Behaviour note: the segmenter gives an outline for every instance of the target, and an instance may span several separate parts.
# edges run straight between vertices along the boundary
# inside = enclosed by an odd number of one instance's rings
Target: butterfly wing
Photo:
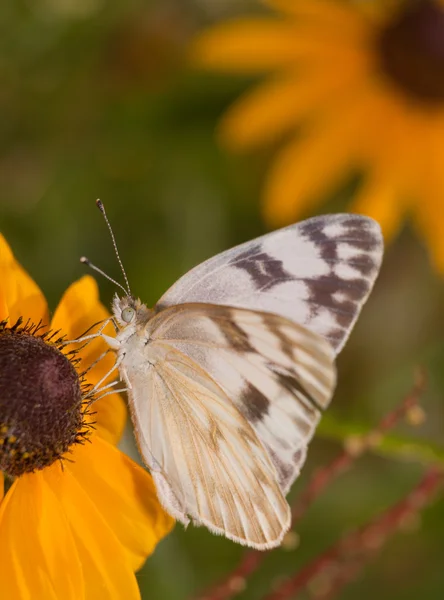
[[[256,239],[219,254],[194,268],[177,281],[163,296],[157,306],[157,310],[182,303],[199,302],[231,306],[275,313],[307,326],[329,340],[337,353],[342,349],[377,276],[382,259],[383,243],[379,225],[371,218],[350,214],[339,214],[315,217]]]
[[[213,305],[187,304],[163,310],[148,322],[146,334],[149,372],[142,373],[128,347],[123,366],[131,386],[130,403],[140,450],[151,470],[161,501],[168,512],[186,525],[190,517],[196,524],[204,524],[211,530],[258,549],[267,549],[279,544],[290,523],[290,512],[284,496],[304,461],[306,447],[323,408],[330,400],[335,383],[334,356],[331,347],[323,338],[281,316]]]

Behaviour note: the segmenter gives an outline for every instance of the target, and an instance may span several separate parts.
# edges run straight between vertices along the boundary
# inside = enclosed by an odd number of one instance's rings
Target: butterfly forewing
[[[150,467],[165,508],[185,524],[189,518],[237,541],[262,550],[278,545],[289,526],[289,510],[284,496],[291,482],[297,475],[305,457],[305,449],[320,415],[320,409],[328,404],[334,387],[333,353],[330,345],[317,335],[279,316],[239,309],[197,303],[173,307],[161,312],[147,324],[147,331],[150,341],[150,385],[143,390],[138,385],[132,386],[131,399],[140,449]],[[131,356],[126,367],[129,380],[137,383],[137,372],[132,373]]]
[[[328,339],[338,353],[343,346],[376,279],[382,259],[383,244],[379,225],[371,219],[362,216],[349,214],[339,214],[316,217],[266,235],[219,254],[194,268],[176,282],[159,301],[157,309],[188,302],[201,302],[232,306],[276,313],[308,327]]]

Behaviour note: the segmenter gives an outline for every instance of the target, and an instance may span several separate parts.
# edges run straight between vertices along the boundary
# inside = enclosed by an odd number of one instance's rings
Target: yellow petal
[[[52,329],[60,329],[70,339],[76,339],[81,336],[94,324],[104,320],[110,316],[108,312],[99,299],[97,282],[90,276],[85,276],[69,286],[62,298],[54,314],[51,324]],[[87,344],[81,354],[83,366],[91,364],[95,360],[107,349],[105,342],[99,338]],[[114,330],[110,322],[103,332],[113,336]]]
[[[91,276],[84,276],[68,288],[62,298],[55,312],[51,325],[52,329],[60,329],[70,339],[75,339],[81,336],[92,325],[109,317],[109,313],[100,301],[97,284]],[[123,401],[119,395],[113,394],[97,401],[94,405],[94,419],[97,424],[97,432],[111,442],[117,443],[122,434],[126,419],[126,410]],[[108,348],[103,339],[98,338],[89,342],[79,354],[82,360],[80,368],[84,370],[100,357]],[[93,385],[99,382],[106,374],[110,372],[115,363],[115,353],[110,350],[87,374],[87,381]],[[114,328],[110,323],[103,332],[109,335],[114,335]],[[106,381],[110,381],[117,376],[115,370]]]
[[[362,126],[371,111],[373,99],[363,90],[359,90],[354,97],[351,93],[336,107],[332,106],[327,116],[306,133],[304,138],[290,143],[278,156],[267,179],[264,196],[265,205],[264,210],[266,220],[273,226],[289,223],[300,217],[303,213],[313,209],[327,191],[340,183],[348,171],[356,167],[355,162],[359,146],[363,143],[364,132]]]
[[[413,145],[418,153],[418,193],[418,200],[414,206],[414,212],[415,224],[421,236],[425,239],[435,266],[440,273],[444,275],[444,204],[443,200],[444,180],[444,170],[442,166],[444,158],[444,128],[438,128],[437,123],[425,122],[422,129],[422,135],[417,137]]]
[[[442,195],[436,189],[435,193],[425,194],[422,200],[415,204],[414,219],[416,227],[421,237],[423,237],[429,250],[434,266],[440,273],[444,275],[444,237],[443,232],[444,214],[444,210],[442,206]]]
[[[406,197],[393,178],[381,179],[374,176],[370,176],[359,191],[350,207],[350,211],[369,216],[375,219],[381,226],[386,240],[392,239],[398,232],[403,222],[403,218],[406,211],[407,205]]]
[[[224,116],[220,124],[220,136],[223,144],[230,148],[238,149],[270,142],[282,135],[287,130],[294,127],[302,114],[310,108],[310,104],[305,102],[306,96],[301,88],[300,83],[293,78],[287,81],[280,80],[262,85],[252,92],[245,95],[231,106]]]
[[[72,473],[101,514],[127,552],[132,568],[136,570],[141,567],[147,556],[153,552],[157,544],[171,529],[174,523],[173,519],[166,514],[159,503],[151,476],[127,456],[95,435],[89,445],[77,447],[72,457],[73,461],[65,467]]]
[[[0,289],[0,322],[1,322],[7,319],[9,315],[8,307],[6,302],[6,298],[2,291],[1,287]]]
[[[100,506],[96,506],[68,468],[63,469],[56,463],[57,468],[45,469],[42,474],[46,481],[57,497],[64,510],[70,525],[81,565],[83,575],[85,600],[139,600],[140,596],[135,576],[125,551],[103,517],[102,510],[105,506],[114,502],[113,496],[102,497]],[[67,597],[62,594],[58,596],[58,600]]]
[[[41,471],[34,474],[25,475],[16,480],[8,492],[1,506],[0,513],[0,567],[1,597],[10,600],[81,600],[85,599],[82,570],[72,534],[62,506],[51,488],[46,482]]]
[[[387,240],[393,238],[399,231],[412,199],[412,187],[409,183],[411,176],[417,165],[417,150],[412,143],[412,130],[406,121],[404,113],[401,107],[396,107],[385,98],[379,105],[374,105],[371,115],[371,126],[366,137],[367,144],[361,144],[363,160],[367,167],[367,173],[365,181],[356,195],[351,206],[352,211],[365,214],[373,217],[379,222]]]
[[[338,60],[338,70],[326,69],[318,70],[298,76],[293,74],[262,85],[252,92],[247,93],[230,108],[224,116],[220,125],[220,135],[223,143],[230,148],[239,149],[273,141],[287,131],[295,128],[301,120],[305,119],[343,95],[344,90],[353,85],[357,69],[355,63]]]
[[[197,65],[225,70],[232,72],[249,73],[262,72],[272,69],[286,67],[293,64],[301,55],[306,55],[307,43],[311,49],[314,45],[312,41],[304,39],[299,42],[297,32],[292,24],[277,20],[248,18],[221,24],[210,29],[197,36],[190,49],[190,60]]]
[[[0,305],[0,318],[3,319],[6,311],[10,323],[15,323],[21,315],[26,323],[29,318],[32,323],[42,322],[48,325],[48,310],[46,301],[42,293],[37,285],[15,259],[9,246],[4,238],[0,233],[0,286],[1,290]]]
[[[364,13],[353,7],[345,3],[332,0],[265,0],[266,3],[273,8],[290,16],[315,22],[319,26],[327,26],[339,32],[343,35],[351,31],[355,31],[360,32],[364,24]]]
[[[92,417],[97,434],[106,441],[112,444],[117,445],[122,435],[126,421],[127,415],[126,405],[120,395],[116,394],[111,394],[98,400],[92,405],[92,411],[96,413]]]

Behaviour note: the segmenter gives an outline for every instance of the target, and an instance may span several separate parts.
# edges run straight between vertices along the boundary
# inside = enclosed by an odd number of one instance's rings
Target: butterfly
[[[239,543],[262,551],[279,545],[291,522],[290,508],[285,497],[305,461],[307,447],[324,409],[331,400],[336,381],[335,358],[345,343],[378,275],[383,253],[383,243],[379,224],[369,218],[353,214],[336,214],[312,218],[268,234],[228,250],[195,267],[178,280],[151,309],[131,295],[125,273],[125,296],[113,299],[113,314],[118,330],[115,338],[101,334],[117,354],[116,365],[127,387],[130,411],[140,453],[154,480],[160,503],[171,516],[186,526],[190,521]],[[118,258],[114,237],[102,204],[97,201],[109,227]]]

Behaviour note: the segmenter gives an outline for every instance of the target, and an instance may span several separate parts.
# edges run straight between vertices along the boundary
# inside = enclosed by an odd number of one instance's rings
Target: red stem
[[[406,497],[380,515],[371,522],[346,536],[310,563],[295,576],[281,585],[278,589],[266,596],[263,600],[285,600],[293,598],[322,573],[331,572],[329,589],[320,598],[327,600],[334,598],[343,586],[356,576],[360,569],[364,564],[410,516],[417,514],[432,498],[440,486],[444,484],[444,471],[438,467],[431,467],[420,481]]]

